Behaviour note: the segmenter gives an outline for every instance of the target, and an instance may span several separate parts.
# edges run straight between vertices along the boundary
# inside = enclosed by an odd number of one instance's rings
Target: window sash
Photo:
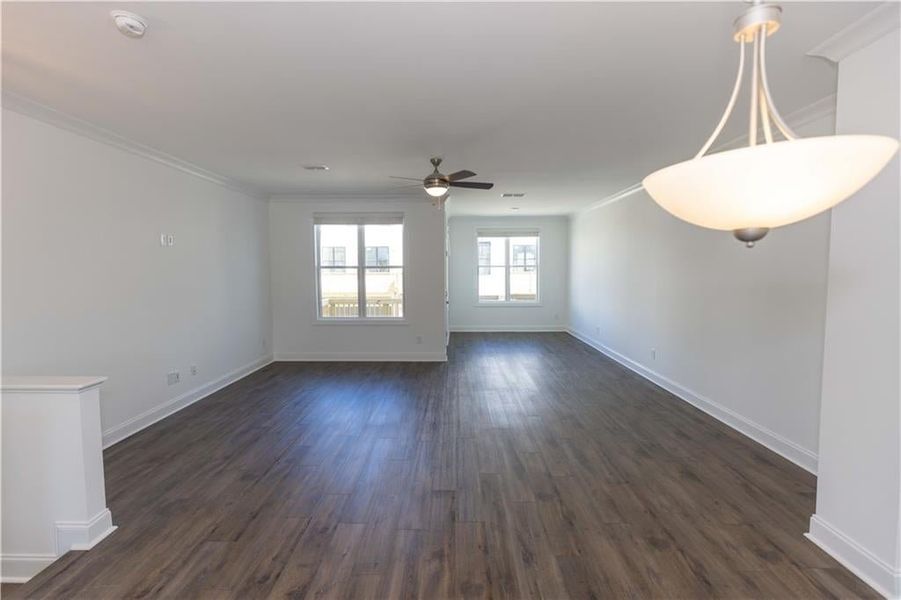
[[[476,290],[477,303],[486,305],[506,303],[517,304],[538,304],[540,297],[539,265],[540,243],[540,237],[537,230],[506,231],[494,230],[477,230],[477,267]],[[494,300],[483,299],[481,292],[479,279],[483,275],[490,275],[493,268],[504,269],[504,299]],[[534,273],[535,287],[535,299],[519,300],[512,297],[511,286],[511,276],[512,272]],[[490,253],[491,244],[490,239],[503,239],[505,252],[506,264],[482,264],[482,249],[487,244]],[[511,238],[534,238],[534,244],[511,244]],[[521,261],[517,259],[517,254],[521,257]],[[514,254],[514,249],[521,251]]]
[[[354,215],[350,216],[314,215],[314,255],[316,274],[316,303],[317,319],[327,321],[369,320],[378,321],[403,321],[406,317],[406,296],[405,265],[368,265],[367,260],[367,248],[385,248],[388,255],[388,246],[365,246],[365,225],[398,224],[403,225],[403,215],[385,214],[387,215]],[[355,268],[357,272],[357,315],[349,317],[327,317],[322,314],[323,295],[322,288],[322,271],[338,271],[345,272]],[[367,316],[366,272],[388,272],[392,270],[400,270],[403,283],[403,290],[400,303],[401,317]],[[357,225],[357,265],[351,266],[333,267],[323,264],[321,253],[326,248],[336,247],[321,247],[319,225]],[[401,229],[403,253],[405,251],[405,228]],[[346,264],[346,247],[344,247]]]

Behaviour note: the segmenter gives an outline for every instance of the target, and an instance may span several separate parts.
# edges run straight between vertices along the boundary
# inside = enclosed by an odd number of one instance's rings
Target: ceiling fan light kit
[[[898,140],[889,137],[873,135],[836,135],[799,139],[785,122],[773,102],[766,75],[766,39],[780,29],[782,8],[774,4],[754,3],[734,23],[734,39],[740,46],[738,74],[724,113],[711,135],[694,158],[656,171],[644,178],[643,187],[660,206],[678,218],[702,227],[733,232],[735,237],[751,248],[773,228],[803,220],[831,208],[855,193],[877,175],[897,152]],[[741,88],[745,67],[746,43],[752,47],[750,106],[747,147],[707,155],[732,113]],[[776,130],[785,139],[775,140]],[[763,143],[757,144],[762,129]]]
[[[443,158],[434,157],[429,160],[433,166],[433,172],[422,180],[422,186],[428,195],[439,200],[432,203],[439,208],[443,205],[443,201],[446,197],[450,187],[455,187],[488,190],[493,188],[493,183],[461,181],[477,175],[473,171],[463,170],[445,175],[438,170]],[[395,179],[418,181],[417,179],[412,178],[391,176]]]

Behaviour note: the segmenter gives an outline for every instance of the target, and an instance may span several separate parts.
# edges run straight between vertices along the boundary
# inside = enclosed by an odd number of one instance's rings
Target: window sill
[[[515,301],[498,301],[494,302],[480,302],[473,305],[478,308],[491,307],[503,307],[507,308],[514,307],[531,308],[542,307],[541,302]]]
[[[387,325],[404,326],[410,323],[404,318],[319,318],[313,321],[313,325],[375,325],[380,326]]]

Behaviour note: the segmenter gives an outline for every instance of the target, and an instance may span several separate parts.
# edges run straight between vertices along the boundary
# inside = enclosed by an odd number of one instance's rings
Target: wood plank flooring
[[[811,475],[625,369],[566,334],[453,334],[448,363],[275,363],[107,450],[105,456],[109,504],[119,529],[90,552],[71,552],[24,586],[3,588],[21,598],[730,598],[876,598],[872,591],[802,536],[814,507],[815,479]]]

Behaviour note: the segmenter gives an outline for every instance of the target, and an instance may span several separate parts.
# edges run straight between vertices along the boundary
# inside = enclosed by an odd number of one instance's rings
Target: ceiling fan
[[[434,167],[434,171],[423,179],[391,176],[391,178],[415,181],[421,181],[423,189],[432,197],[438,198],[447,194],[450,187],[477,189],[488,190],[493,188],[494,183],[474,182],[460,181],[477,175],[474,172],[467,170],[458,171],[449,175],[445,175],[439,172],[438,168],[442,161],[441,157],[434,157],[429,160]]]

